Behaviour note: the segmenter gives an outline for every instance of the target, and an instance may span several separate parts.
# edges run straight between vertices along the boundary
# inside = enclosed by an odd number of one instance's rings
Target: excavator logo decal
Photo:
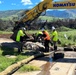
[[[68,2],[69,3],[58,4],[59,3],[53,4],[53,7],[68,7],[75,6],[76,4],[76,3],[72,3]]]

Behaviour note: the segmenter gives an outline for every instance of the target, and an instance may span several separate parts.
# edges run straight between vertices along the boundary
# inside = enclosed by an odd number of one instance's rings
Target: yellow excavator
[[[14,28],[13,31],[14,32],[12,36],[12,39],[14,39],[15,40],[16,34],[19,28],[26,25],[25,24],[27,24],[27,25],[29,24],[40,16],[42,12],[46,11],[47,9],[76,9],[76,0],[59,0],[59,1],[56,1],[56,2],[52,0],[45,0],[39,3],[38,5],[36,5],[34,8],[31,9],[32,9],[24,13],[24,15],[22,16],[22,18],[16,23],[16,26]],[[24,23],[26,23],[24,24]]]
[[[47,10],[48,9],[75,9],[76,7],[76,0],[63,0],[55,2],[54,2],[51,0],[45,0],[41,2],[32,9],[30,10],[26,13],[25,12],[24,16],[19,20],[25,22],[34,20],[35,19],[39,17],[41,13]]]

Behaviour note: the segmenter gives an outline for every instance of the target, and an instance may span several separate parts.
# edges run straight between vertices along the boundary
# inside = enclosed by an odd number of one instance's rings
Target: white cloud
[[[2,4],[2,1],[0,1],[0,4]]]
[[[48,9],[45,11],[52,11],[54,9]]]
[[[23,3],[23,5],[32,5],[32,4],[31,0],[21,0],[21,3]]]
[[[45,0],[40,0],[41,2]]]

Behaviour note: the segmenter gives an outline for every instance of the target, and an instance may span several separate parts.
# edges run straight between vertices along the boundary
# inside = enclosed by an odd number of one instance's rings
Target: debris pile
[[[38,42],[26,42],[24,45],[24,47],[28,50],[44,50],[45,47],[40,43]]]

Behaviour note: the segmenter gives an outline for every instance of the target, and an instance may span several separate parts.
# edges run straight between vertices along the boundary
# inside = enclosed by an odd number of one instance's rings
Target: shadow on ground
[[[8,42],[10,43],[5,42],[3,43],[1,43],[1,50],[3,50],[2,56],[3,55],[20,55],[18,54],[23,55],[31,56],[37,54],[35,53],[39,53],[38,52],[30,50],[25,50],[24,48],[24,52],[18,53],[18,47],[16,42],[10,42],[12,43]]]
[[[36,60],[41,60],[49,62],[52,60],[52,62],[62,62],[65,63],[63,62],[70,63],[76,63],[76,58],[70,58],[72,57],[67,58],[63,58],[65,57],[65,54],[63,53],[55,53],[53,57],[49,56],[51,55],[48,56],[36,58]],[[1,43],[1,50],[3,50],[2,56],[3,55],[17,55],[18,54],[17,51],[18,47],[16,43],[16,42],[9,43],[5,42],[3,43]],[[30,56],[29,55],[31,56],[37,54],[35,53],[39,53],[35,51],[35,52],[30,51],[30,50],[26,52],[26,49],[25,52],[19,54],[24,55]]]
[[[3,55],[15,55],[15,54],[17,51],[18,45],[17,47],[16,42],[9,43],[5,42],[3,43],[1,43],[1,50],[3,50],[2,56]],[[15,49],[16,47],[16,51]]]

